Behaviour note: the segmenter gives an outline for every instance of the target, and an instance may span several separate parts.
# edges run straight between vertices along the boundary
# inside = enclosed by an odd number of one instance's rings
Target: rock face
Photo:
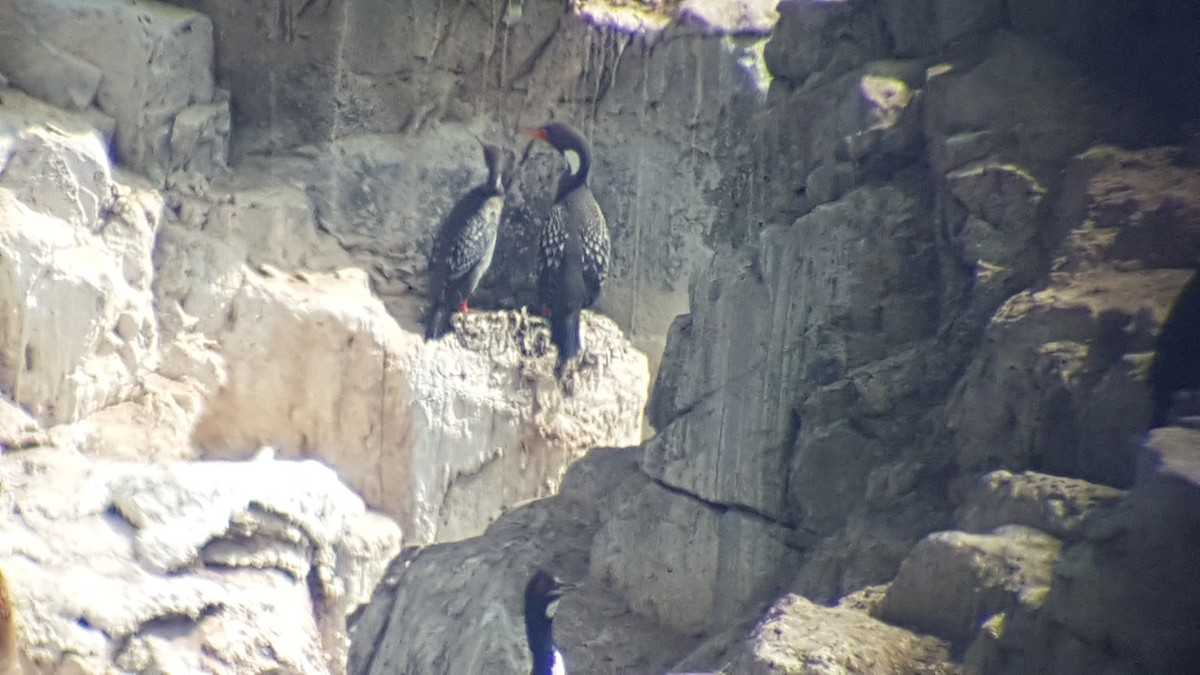
[[[1049,588],[1053,565],[1058,558],[1061,544],[1056,538],[1038,530],[1015,525],[1007,525],[983,535],[949,532],[934,533],[921,541],[906,558],[878,610],[879,617],[891,623],[907,626],[923,633],[934,634],[961,645],[973,637],[979,624],[992,616],[1013,606],[1039,608]]]
[[[439,217],[479,167],[473,133],[509,147],[519,157],[507,181],[509,194],[492,267],[477,296],[479,307],[511,307],[534,303],[533,250],[561,168],[556,152],[533,147],[516,130],[555,119],[579,126],[593,147],[591,185],[612,229],[613,261],[600,308],[628,332],[638,347],[657,358],[672,318],[687,309],[687,285],[695,267],[709,259],[714,233],[745,216],[729,196],[756,189],[748,176],[725,167],[749,167],[743,120],[751,116],[767,85],[760,53],[775,17],[773,0],[744,0],[726,4],[697,2],[617,8],[591,2],[578,14],[554,3],[464,3],[453,12],[430,0],[399,8],[375,0],[281,5],[273,0],[233,4],[217,0],[179,0],[179,4],[211,16],[218,45],[216,75],[232,92],[242,133],[233,155],[288,151],[300,145],[320,159],[303,169],[273,167],[305,183],[324,227],[354,253],[379,287],[392,294],[423,286],[424,255]]]
[[[545,322],[518,310],[458,316],[455,335],[426,344],[415,323],[424,299],[412,293],[379,298],[369,278],[376,268],[327,224],[326,193],[310,191],[305,177],[321,173],[324,157],[292,155],[227,167],[229,100],[213,83],[212,23],[204,15],[157,2],[33,3],[0,1],[0,18],[7,30],[0,56],[0,145],[0,433],[0,481],[11,518],[1,522],[0,566],[13,586],[25,633],[20,647],[42,668],[89,672],[126,670],[343,672],[346,656],[345,617],[362,603],[402,541],[415,545],[476,535],[511,504],[554,493],[567,466],[587,448],[639,442],[649,379],[647,361],[610,318],[585,314],[585,355],[557,378]],[[255,452],[324,463],[241,462]]]
[[[1068,12],[1096,10],[1114,35],[1103,38],[1082,28],[1058,48],[1036,10],[1021,3],[796,2],[784,2],[763,56],[772,78],[764,99],[728,107],[737,154],[711,154],[726,178],[715,202],[733,212],[708,232],[718,251],[690,283],[688,313],[673,320],[648,411],[658,434],[642,446],[640,487],[602,515],[591,547],[590,578],[620,593],[635,611],[681,630],[707,632],[714,647],[682,662],[690,670],[807,672],[804,660],[773,656],[768,647],[729,651],[757,621],[756,636],[784,631],[777,616],[756,611],[791,577],[793,590],[822,601],[895,578],[874,613],[880,618],[941,636],[984,672],[1020,670],[1041,645],[1065,655],[1102,644],[1047,626],[1063,563],[1134,484],[1137,437],[1150,419],[1145,367],[1167,310],[1200,254],[1191,238],[1195,168],[1182,150],[1154,144],[1186,142],[1186,130],[1152,121],[1158,102],[1179,99],[1150,77],[1135,89],[1112,89],[1146,75],[1140,58],[1120,65],[1119,77],[1099,77],[1078,58],[1112,44],[1175,34],[1159,20],[1135,26],[1086,2]],[[597,137],[624,120],[615,104],[637,78],[622,77],[626,54],[597,112]],[[639,115],[652,148],[668,111]],[[1154,13],[1184,22],[1192,14],[1156,2]],[[915,652],[898,650],[908,668],[920,660]],[[849,670],[859,666],[832,656],[827,662]],[[1191,68],[1197,61],[1170,47]]]
[[[6,26],[6,38],[0,52],[0,68],[16,86],[61,108],[96,111],[111,119],[114,151],[123,164],[159,180],[175,169],[206,172],[223,167],[230,128],[228,95],[214,86],[212,24],[206,16],[159,2],[75,1],[44,3],[33,0],[6,0],[0,4],[0,19]]]
[[[21,648],[42,669],[69,668],[76,672],[103,672],[114,666],[126,671],[178,669],[194,672],[259,672],[276,669],[315,674],[337,669],[347,647],[344,616],[367,598],[387,559],[399,550],[400,529],[386,518],[366,511],[363,501],[341,484],[329,469],[313,462],[179,463],[156,467],[109,460],[92,460],[65,448],[44,448],[0,457],[0,479],[4,484],[5,518],[0,520],[0,564],[9,582],[23,628]]]
[[[547,495],[556,486],[564,468],[584,449],[603,444],[637,442],[648,379],[645,360],[606,318],[590,315],[583,326],[595,365],[580,368],[561,384],[555,378],[545,323],[519,313],[476,314],[459,322],[456,333],[436,343],[424,343],[419,334],[401,329],[371,295],[363,275],[347,272],[291,278],[249,275],[221,313],[228,315],[217,337],[225,364],[222,385],[208,401],[193,436],[204,456],[243,456],[265,442],[276,445],[289,454],[320,456],[336,468],[367,501],[397,519],[412,544],[474,536],[507,504]]]
[[[871,618],[863,612],[841,607],[822,607],[794,594],[789,594],[772,605],[746,645],[722,670],[731,673],[764,674],[785,672],[803,675],[832,672],[853,673],[958,673],[951,663],[943,645],[928,637],[921,637]]]
[[[522,591],[536,568],[552,569],[566,581],[586,583],[564,595],[554,620],[555,640],[565,654],[570,672],[661,672],[693,646],[695,639],[655,624],[630,611],[620,597],[600,583],[587,582],[589,552],[603,513],[632,498],[648,481],[637,469],[635,451],[599,448],[569,468],[558,495],[517,508],[498,519],[481,538],[408,550],[393,562],[371,602],[353,623],[349,673],[405,673],[528,672],[531,661],[524,637]],[[447,634],[455,634],[454,649],[447,649]]]
[[[0,352],[3,447],[67,477],[96,472],[70,500],[125,557],[82,578],[90,590],[109,578],[166,589],[182,573],[170,596],[111,613],[101,598],[62,608],[32,590],[20,597],[37,620],[31,648],[43,663],[92,672],[108,667],[195,670],[238,655],[239,672],[342,667],[340,622],[399,540],[393,525],[341,564],[338,541],[366,539],[335,523],[363,509],[333,495],[323,521],[256,465],[212,464],[251,483],[217,480],[186,461],[243,459],[265,444],[287,458],[321,458],[370,505],[395,519],[412,548],[398,559],[354,625],[352,672],[505,672],[525,669],[517,594],[536,565],[586,583],[564,602],[559,635],[577,672],[658,672],[671,666],[731,672],[954,672],[948,652],[980,672],[1184,672],[1196,660],[1192,465],[1198,443],[1180,427],[1159,431],[1139,450],[1152,403],[1143,381],[1166,311],[1200,259],[1196,8],[1164,0],[1118,9],[1099,2],[816,0],[650,3],[309,2],[180,0],[179,4],[0,0],[0,72]],[[592,186],[613,225],[614,269],[597,314],[585,317],[587,354],[561,381],[552,375],[543,321],[519,309],[533,300],[532,247],[561,168],[556,154],[522,145],[514,131],[554,118],[580,126],[596,153]],[[458,318],[454,336],[427,345],[417,335],[425,252],[438,217],[479,172],[472,134],[506,144],[513,157],[500,244],[478,303],[490,311]],[[657,435],[634,449],[594,455],[569,471],[561,494],[501,516],[513,503],[554,493],[568,465],[591,446],[630,446],[642,440],[641,413],[650,372],[656,374],[648,418]],[[3,560],[10,579],[49,579],[56,552]],[[173,517],[156,499],[160,483],[177,492],[176,506],[218,504],[212,520]],[[237,582],[273,595],[221,596]],[[279,612],[294,641],[268,635]],[[328,480],[310,494],[345,495]],[[24,533],[11,550],[39,550]]]

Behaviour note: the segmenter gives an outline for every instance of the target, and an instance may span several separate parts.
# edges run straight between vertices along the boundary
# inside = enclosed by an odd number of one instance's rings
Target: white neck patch
[[[572,149],[563,150],[563,154],[568,166],[568,171],[570,175],[574,175],[579,172],[581,163],[581,158],[578,152]]]
[[[549,603],[546,608],[545,613],[547,617],[553,619],[555,615],[559,601],[560,600],[556,598]]]

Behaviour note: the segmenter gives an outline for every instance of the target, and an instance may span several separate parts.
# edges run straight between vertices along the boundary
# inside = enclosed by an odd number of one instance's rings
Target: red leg
[[[464,299],[460,301],[458,308],[458,312],[464,313],[468,311],[468,300]]]
[[[551,312],[549,307],[543,306],[541,312],[542,318],[550,318]]]

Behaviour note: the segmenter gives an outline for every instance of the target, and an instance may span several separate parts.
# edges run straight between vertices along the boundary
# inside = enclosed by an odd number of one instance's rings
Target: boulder
[[[398,519],[410,544],[477,535],[505,505],[553,493],[566,466],[590,447],[637,442],[648,381],[646,358],[631,347],[610,319],[588,313],[583,322],[585,360],[557,381],[546,323],[519,312],[471,313],[457,322],[454,334],[437,342],[425,342],[421,333],[400,328],[369,289],[364,275],[351,269],[329,275],[286,275],[269,267],[249,276],[229,301],[223,326],[214,334],[223,363],[223,381],[206,404],[195,428],[194,441],[206,457],[240,457],[262,444],[277,446],[285,456],[322,456],[371,504]]]
[[[161,181],[169,171],[187,166],[209,169],[224,168],[224,145],[229,132],[228,124],[211,124],[205,131],[209,139],[200,144],[182,140],[198,127],[195,118],[214,117],[228,119],[228,103],[217,95],[213,78],[213,30],[211,20],[201,14],[151,0],[130,3],[117,0],[40,2],[28,0],[8,0],[0,5],[0,16],[15,42],[0,51],[0,68],[13,73],[13,83],[56,104],[81,110],[93,102],[115,122],[114,150],[123,164]],[[173,138],[173,125],[183,112],[178,141]]]
[[[347,645],[344,618],[364,601],[400,542],[400,532],[393,522],[370,512],[327,468],[316,463],[279,461],[182,463],[154,466],[84,457],[68,447],[49,447],[0,456],[0,481],[20,488],[3,492],[5,518],[0,519],[0,565],[8,579],[22,626],[22,649],[42,670],[103,673],[115,665],[123,671],[165,670],[258,672],[280,668],[300,673],[338,672],[344,667]]]
[[[1191,673],[1200,654],[1200,629],[1192,619],[1200,609],[1200,585],[1194,572],[1200,562],[1200,459],[1200,431],[1169,426],[1150,433],[1139,455],[1138,470],[1127,500],[1118,510],[1093,519],[1084,528],[1084,539],[1064,551],[1062,562],[1057,566],[1038,630],[1021,645],[1009,647],[1009,672],[1053,671],[1068,674],[1091,672],[1124,672]]]
[[[114,179],[101,134],[87,117],[61,112],[45,116],[46,106],[6,89],[0,99],[0,255],[8,263],[0,268],[0,304],[10,309],[0,321],[0,389],[44,425],[73,422],[97,410],[135,398],[142,375],[152,366],[158,335],[150,286],[151,252],[164,210],[162,197],[140,186],[126,185]]]
[[[1134,439],[1150,420],[1151,398],[1141,379],[1144,357],[1137,356],[1153,348],[1154,335],[1174,297],[1191,273],[1183,270],[1118,271],[1099,269],[1087,272],[1055,275],[1046,289],[1015,294],[994,315],[987,329],[981,350],[954,389],[946,408],[947,426],[954,438],[958,466],[965,471],[1002,467],[1013,472],[1030,469],[1121,487],[1130,485],[1133,472]]]
[[[819,0],[785,0],[778,5],[779,19],[773,38],[768,44],[764,54],[767,66],[775,77],[791,82],[796,86],[804,84],[809,77],[819,76],[823,79],[839,75],[871,59],[882,51],[881,46],[873,40],[871,20],[866,13],[858,12],[852,3],[830,2]]]
[[[1036,528],[1065,541],[1079,540],[1087,519],[1095,514],[1097,510],[1117,504],[1125,497],[1125,491],[1081,480],[1027,471],[1017,474],[1002,469],[983,475],[967,493],[955,516],[957,527],[969,532],[985,533],[1003,525],[1014,524]]]
[[[960,646],[968,644],[984,621],[998,614],[1040,608],[1050,587],[1053,567],[1059,556],[1062,542],[1046,533],[1019,525],[1011,525],[981,535],[952,531],[931,534],[919,543],[905,560],[877,610],[877,616],[883,620],[921,632],[934,634]]]
[[[729,662],[721,664],[721,672],[755,675],[781,674],[794,675],[816,675],[826,673],[865,674],[869,673],[890,674],[952,675],[961,671],[950,658],[945,644],[932,637],[918,635],[871,618],[864,612],[842,607],[826,607],[814,604],[801,596],[789,594],[775,601],[749,639],[739,646]]]

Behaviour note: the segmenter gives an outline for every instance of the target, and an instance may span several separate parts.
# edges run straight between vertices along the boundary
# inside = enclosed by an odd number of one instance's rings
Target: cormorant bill
[[[425,340],[436,339],[450,330],[450,317],[454,311],[467,312],[469,299],[491,263],[504,201],[501,160],[503,156],[502,150],[496,146],[480,141],[488,171],[487,181],[463,195],[441,222],[429,260],[429,288],[431,304],[426,316]]]
[[[591,157],[587,143],[575,129],[564,123],[551,123],[536,129],[524,130],[526,134],[549,143],[561,153],[566,163],[566,168],[559,181],[554,202],[540,237],[538,251],[538,289],[540,301],[549,312],[552,339],[558,349],[558,361],[560,366],[579,352],[581,346],[579,312],[597,301],[606,277],[610,254],[610,239],[606,220],[588,185]]]
[[[545,571],[537,570],[526,585],[524,596],[524,614],[527,639],[533,662],[531,675],[567,675],[564,659],[554,643],[552,633],[552,623],[559,599],[564,591],[570,589],[574,585],[565,584]]]

